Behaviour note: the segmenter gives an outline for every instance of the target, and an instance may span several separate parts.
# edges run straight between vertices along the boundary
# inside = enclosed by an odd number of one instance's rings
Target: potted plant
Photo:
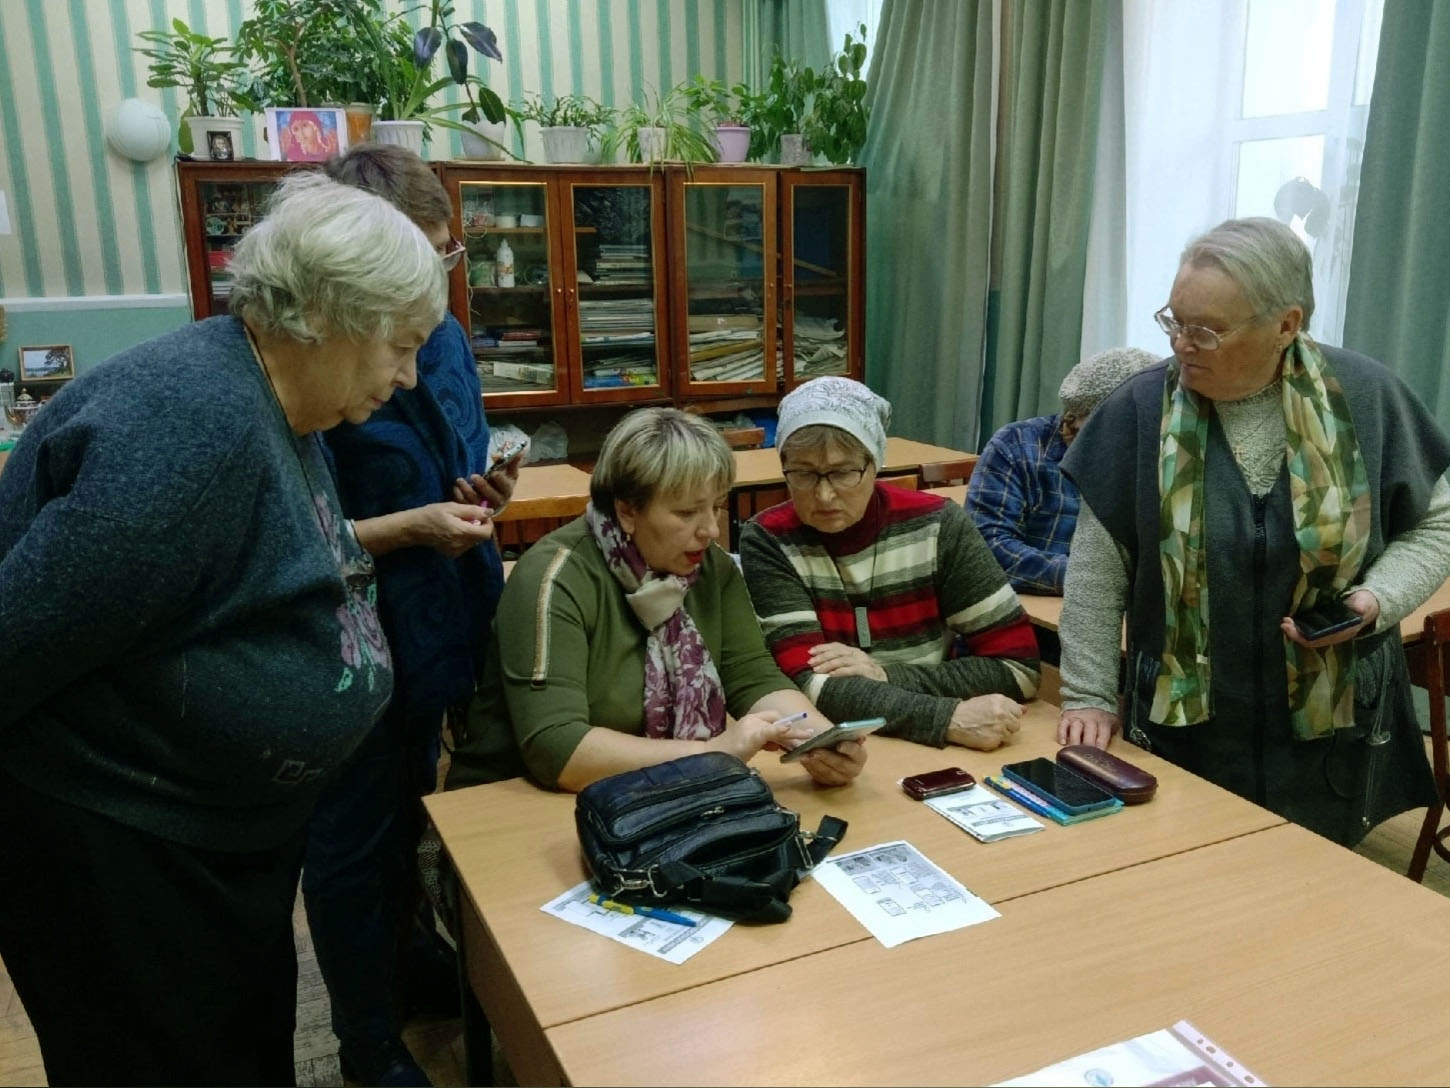
[[[241,23],[237,32],[237,55],[251,67],[250,107],[258,112],[268,106],[342,106],[347,113],[349,143],[366,141],[382,90],[377,68],[377,58],[350,6],[338,0],[256,0],[253,15]],[[382,21],[381,0],[358,0],[369,21]]]
[[[857,42],[848,31],[842,49],[827,68],[814,78],[810,111],[805,119],[803,133],[811,153],[823,156],[828,162],[842,164],[852,162],[865,140],[870,111],[865,101],[867,84],[860,74],[866,56],[865,27],[863,23],[857,28],[862,40]]]
[[[522,123],[532,120],[540,126],[546,161],[552,163],[584,163],[590,161],[590,146],[599,129],[608,124],[614,112],[588,96],[580,94],[565,94],[546,101],[540,94],[529,97],[511,111],[522,135]]]
[[[773,153],[779,144],[779,162],[794,165],[810,162],[810,155],[805,146],[802,129],[816,80],[814,70],[793,59],[788,61],[778,51],[774,57],[763,96],[764,104],[756,121],[752,126],[751,156],[761,159]]]
[[[421,154],[429,124],[468,133],[476,131],[470,125],[484,118],[496,124],[508,114],[498,94],[468,71],[469,48],[492,60],[503,60],[493,30],[475,21],[452,24],[453,4],[448,0],[431,0],[429,24],[411,33],[403,11],[380,21],[370,0],[339,0],[367,48],[368,68],[375,76],[379,120],[373,123],[372,139],[401,144]],[[463,101],[433,103],[434,95],[450,86],[463,89]],[[449,74],[434,79],[432,63],[441,48]]]
[[[714,138],[718,161],[724,162],[743,162],[748,158],[751,142],[751,124],[764,107],[764,96],[755,94],[742,82],[729,88],[719,79],[707,79],[698,73],[682,90],[686,101],[703,122],[714,127]]]
[[[716,161],[716,151],[711,139],[701,131],[699,115],[691,109],[682,83],[662,95],[652,90],[646,91],[645,105],[633,104],[618,112],[614,127],[606,134],[602,147],[603,157],[607,160],[622,148],[628,161],[652,163],[666,161],[689,163]]]
[[[237,113],[247,102],[244,86],[245,64],[235,56],[235,49],[225,38],[214,38],[192,31],[182,19],[173,18],[170,30],[147,30],[137,33],[141,39],[151,44],[151,48],[138,47],[137,51],[149,58],[150,75],[146,85],[155,88],[177,87],[187,95],[187,107],[183,117],[188,123],[177,139],[182,153],[201,154],[208,146],[207,131],[228,132],[230,146],[237,147],[242,125]]]

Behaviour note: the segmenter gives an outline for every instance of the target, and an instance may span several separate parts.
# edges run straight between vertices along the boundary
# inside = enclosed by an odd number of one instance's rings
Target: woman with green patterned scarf
[[[1450,443],[1406,386],[1383,365],[1351,352],[1318,344],[1307,333],[1314,305],[1310,254],[1292,230],[1273,219],[1229,220],[1188,244],[1166,306],[1155,316],[1175,355],[1129,379],[1097,410],[1062,464],[1082,491],[1083,507],[1071,547],[1062,618],[1062,742],[1107,746],[1115,733],[1329,838],[1351,846],[1381,819],[1432,802],[1434,790],[1413,705],[1398,624],[1450,575]],[[1291,617],[1337,599],[1361,618],[1358,625],[1321,638],[1305,639]],[[1128,651],[1125,688],[1119,693],[1120,642],[1125,616]]]

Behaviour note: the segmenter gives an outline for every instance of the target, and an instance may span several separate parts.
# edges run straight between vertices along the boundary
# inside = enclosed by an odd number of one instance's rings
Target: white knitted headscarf
[[[878,469],[885,465],[886,433],[891,417],[891,404],[861,383],[844,377],[826,376],[805,382],[785,396],[779,403],[775,447],[782,448],[792,433],[804,427],[818,425],[835,427],[855,437],[869,453]]]

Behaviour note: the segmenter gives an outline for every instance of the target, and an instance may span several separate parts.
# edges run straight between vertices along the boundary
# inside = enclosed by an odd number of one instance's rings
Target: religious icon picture
[[[323,162],[348,147],[348,136],[345,111],[340,108],[267,107],[266,112],[266,132],[269,154],[272,159],[291,162]]]
[[[235,157],[231,131],[207,130],[206,134],[209,156],[213,161],[232,161]]]

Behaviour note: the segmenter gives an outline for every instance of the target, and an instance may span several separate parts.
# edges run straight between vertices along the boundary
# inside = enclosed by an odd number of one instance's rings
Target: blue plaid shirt
[[[1061,595],[1066,574],[1068,549],[1076,523],[1080,498],[1075,485],[1062,474],[1060,464],[1067,448],[1059,433],[1058,414],[1009,423],[996,432],[983,450],[971,476],[967,493],[967,506],[985,540],[1016,591]]]

